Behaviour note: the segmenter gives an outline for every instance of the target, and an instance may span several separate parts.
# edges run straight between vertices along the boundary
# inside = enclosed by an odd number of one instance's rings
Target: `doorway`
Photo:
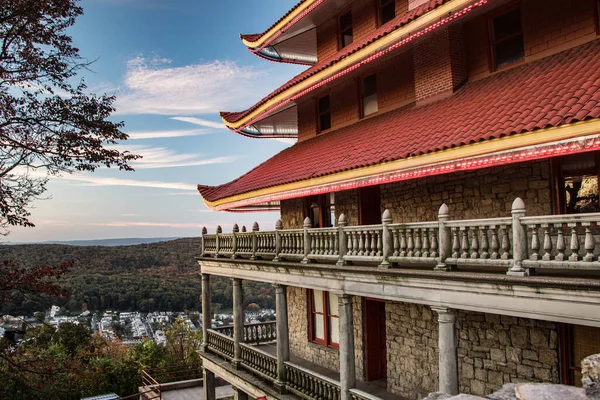
[[[359,189],[359,225],[368,225],[381,224],[382,213],[381,209],[380,186],[378,185],[365,187]]]
[[[364,327],[365,359],[365,374],[366,381],[371,381],[387,378],[386,330],[385,319],[385,301],[374,299],[365,299],[364,304]]]

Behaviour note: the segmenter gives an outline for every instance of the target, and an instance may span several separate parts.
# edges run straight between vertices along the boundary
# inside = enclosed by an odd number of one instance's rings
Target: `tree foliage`
[[[82,171],[93,171],[100,167],[117,167],[122,170],[133,170],[128,163],[140,157],[111,146],[128,137],[121,129],[123,124],[107,120],[113,112],[114,96],[90,94],[83,80],[76,81],[78,73],[91,64],[82,58],[66,31],[84,11],[77,4],[77,0],[3,0],[0,5],[0,225],[5,231],[10,225],[33,226],[28,209],[32,201],[44,193],[49,175]]]

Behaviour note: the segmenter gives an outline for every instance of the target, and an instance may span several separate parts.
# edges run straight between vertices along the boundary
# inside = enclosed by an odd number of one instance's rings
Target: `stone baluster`
[[[539,253],[540,247],[540,243],[538,233],[538,226],[536,225],[532,225],[531,228],[532,233],[531,242],[531,246],[532,254],[530,254],[529,259],[533,261],[537,261],[541,258]]]
[[[526,276],[531,273],[528,269],[523,268],[522,261],[527,259],[527,236],[526,225],[521,223],[520,219],[525,216],[525,204],[521,198],[517,197],[513,202],[511,211],[512,217],[512,223],[513,241],[512,246],[513,264],[507,273],[509,275]]]
[[[465,259],[469,258],[469,250],[468,231],[469,227],[461,227],[460,229],[462,233],[461,248],[461,256],[459,256],[463,259]]]
[[[403,228],[400,232],[401,237],[400,238],[400,252],[399,256],[402,257],[406,257],[407,255],[407,246],[408,248],[406,235],[407,231]]]
[[[208,232],[206,227],[203,227],[202,230],[202,247],[201,249],[202,251],[203,256],[205,251],[206,246],[205,244],[205,240],[204,236],[207,235]]]
[[[428,228],[423,228],[422,231],[423,244],[422,249],[421,257],[429,257],[430,255],[430,232]]]
[[[222,234],[222,228],[219,224],[216,229],[216,248],[214,257],[217,258],[219,257],[220,247],[220,234]]]
[[[488,230],[486,226],[480,226],[481,238],[480,248],[481,248],[480,258],[484,259],[488,259],[490,256],[489,251]]]
[[[400,231],[397,229],[395,229],[391,231],[391,232],[393,239],[393,256],[396,257],[399,255],[400,247],[399,239]]]
[[[571,223],[567,225],[571,228],[571,235],[570,246],[571,254],[569,257],[569,261],[578,261],[580,260],[579,253],[579,248],[580,248],[577,231],[577,224],[575,223]]]
[[[370,231],[371,239],[371,249],[370,256],[376,256],[377,254],[378,237],[378,233],[376,230],[372,230]]]
[[[385,209],[382,215],[382,253],[383,259],[379,266],[381,268],[390,268],[390,262],[387,260],[393,251],[393,236],[391,231],[389,225],[392,221],[391,214],[389,210]]]
[[[232,230],[232,253],[231,258],[234,259],[239,258],[236,254],[238,250],[238,236],[239,228],[237,224],[234,224]]]
[[[548,261],[552,260],[552,243],[551,236],[550,231],[551,233],[551,228],[549,224],[542,224],[541,226],[544,230],[544,241],[543,245],[544,251],[544,255],[542,256],[542,260],[544,261]]]
[[[509,253],[510,247],[510,243],[507,226],[503,225],[500,227],[501,231],[501,247],[502,251],[501,258],[502,260],[506,260],[510,259],[510,255]]]
[[[255,221],[252,228],[253,235],[252,236],[252,255],[250,259],[253,260],[257,259],[258,245],[258,240],[259,224]]]
[[[436,232],[435,228],[433,228],[431,234],[431,241],[429,257],[432,258],[437,258],[439,255],[438,251],[439,247],[438,242],[438,235]]]
[[[491,250],[492,252],[490,256],[491,259],[499,259],[500,257],[499,251],[500,247],[500,245],[498,235],[498,231],[499,227],[496,225],[491,225],[490,229],[492,233],[491,244]]]
[[[312,228],[312,223],[310,218],[306,217],[304,221],[303,229],[304,229],[303,233],[304,237],[304,256],[301,262],[301,263],[305,263],[305,264],[310,262],[308,256],[311,252],[311,237],[309,232],[308,229]]]
[[[584,256],[583,261],[590,262],[594,261],[594,257],[593,253],[595,249],[595,242],[592,231],[590,222],[585,222],[581,224],[585,229],[585,238],[584,247],[586,251],[586,255]]]
[[[459,258],[460,254],[459,252],[460,250],[459,229],[460,228],[456,227],[452,229],[452,248],[453,252],[452,253],[452,257],[456,259]]]
[[[477,259],[479,256],[479,228],[477,227],[473,227],[472,230],[471,251],[470,258],[473,259]]]
[[[413,230],[412,229],[408,229],[406,230],[407,238],[407,249],[406,256],[408,257],[412,257],[414,253],[414,251]]]
[[[359,256],[363,256],[365,254],[364,247],[364,241],[366,233],[367,232],[361,231],[363,232],[358,232],[359,238],[359,245],[358,254]]]
[[[346,234],[344,228],[347,224],[345,214],[341,213],[338,219],[338,254],[339,256],[336,265],[341,266],[345,265],[344,257],[348,251],[348,247],[349,239]]]
[[[562,224],[555,224],[555,228],[557,229],[557,237],[556,248],[558,253],[555,258],[556,261],[565,261],[566,257],[564,253],[566,249],[566,245],[564,237]]]
[[[414,249],[413,256],[415,257],[419,257],[421,256],[422,242],[421,237],[421,233],[420,229],[416,228],[418,229],[413,229],[413,233],[415,237],[414,245]]]

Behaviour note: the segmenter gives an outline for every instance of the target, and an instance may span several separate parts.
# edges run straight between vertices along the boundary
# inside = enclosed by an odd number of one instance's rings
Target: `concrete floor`
[[[201,385],[196,387],[176,390],[170,391],[166,391],[162,393],[162,400],[198,400],[204,398],[203,388]],[[229,386],[221,386],[216,388],[216,398],[218,399],[233,396],[234,392],[232,386],[228,385]]]

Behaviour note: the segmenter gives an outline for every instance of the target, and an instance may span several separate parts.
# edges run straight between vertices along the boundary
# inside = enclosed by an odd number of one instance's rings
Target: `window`
[[[581,361],[586,357],[590,355],[600,353],[600,342],[598,339],[600,336],[600,328],[565,324],[560,324],[560,332],[561,372],[561,379],[563,384],[577,386],[581,386]]]
[[[555,182],[555,186],[559,191],[558,195],[559,213],[569,214],[595,212],[600,212],[600,202],[598,186],[599,170],[600,163],[599,158],[600,153],[596,152],[590,152],[581,154],[566,156],[560,158],[557,166],[558,178]]]
[[[493,68],[496,69],[523,59],[524,57],[524,47],[520,9],[516,8],[504,14],[495,17],[490,21],[491,41],[491,47]]]
[[[327,130],[331,128],[331,118],[330,99],[330,95],[325,96],[320,98],[317,103],[317,133]]]
[[[353,42],[353,35],[352,14],[350,10],[339,17],[339,40],[340,48],[344,48]]]
[[[362,80],[361,91],[361,117],[363,117],[374,113],[378,111],[377,92],[377,82],[376,75],[374,74],[367,77]]]
[[[334,293],[318,290],[308,290],[309,316],[309,336],[311,341],[320,344],[336,348],[339,346],[339,323],[338,298]]]
[[[379,25],[382,25],[390,21],[395,18],[395,0],[377,0],[379,15]]]
[[[308,216],[311,220],[313,227],[314,228],[332,227],[333,203],[334,198],[332,194],[321,194],[323,195],[310,196],[304,198],[305,216]]]

